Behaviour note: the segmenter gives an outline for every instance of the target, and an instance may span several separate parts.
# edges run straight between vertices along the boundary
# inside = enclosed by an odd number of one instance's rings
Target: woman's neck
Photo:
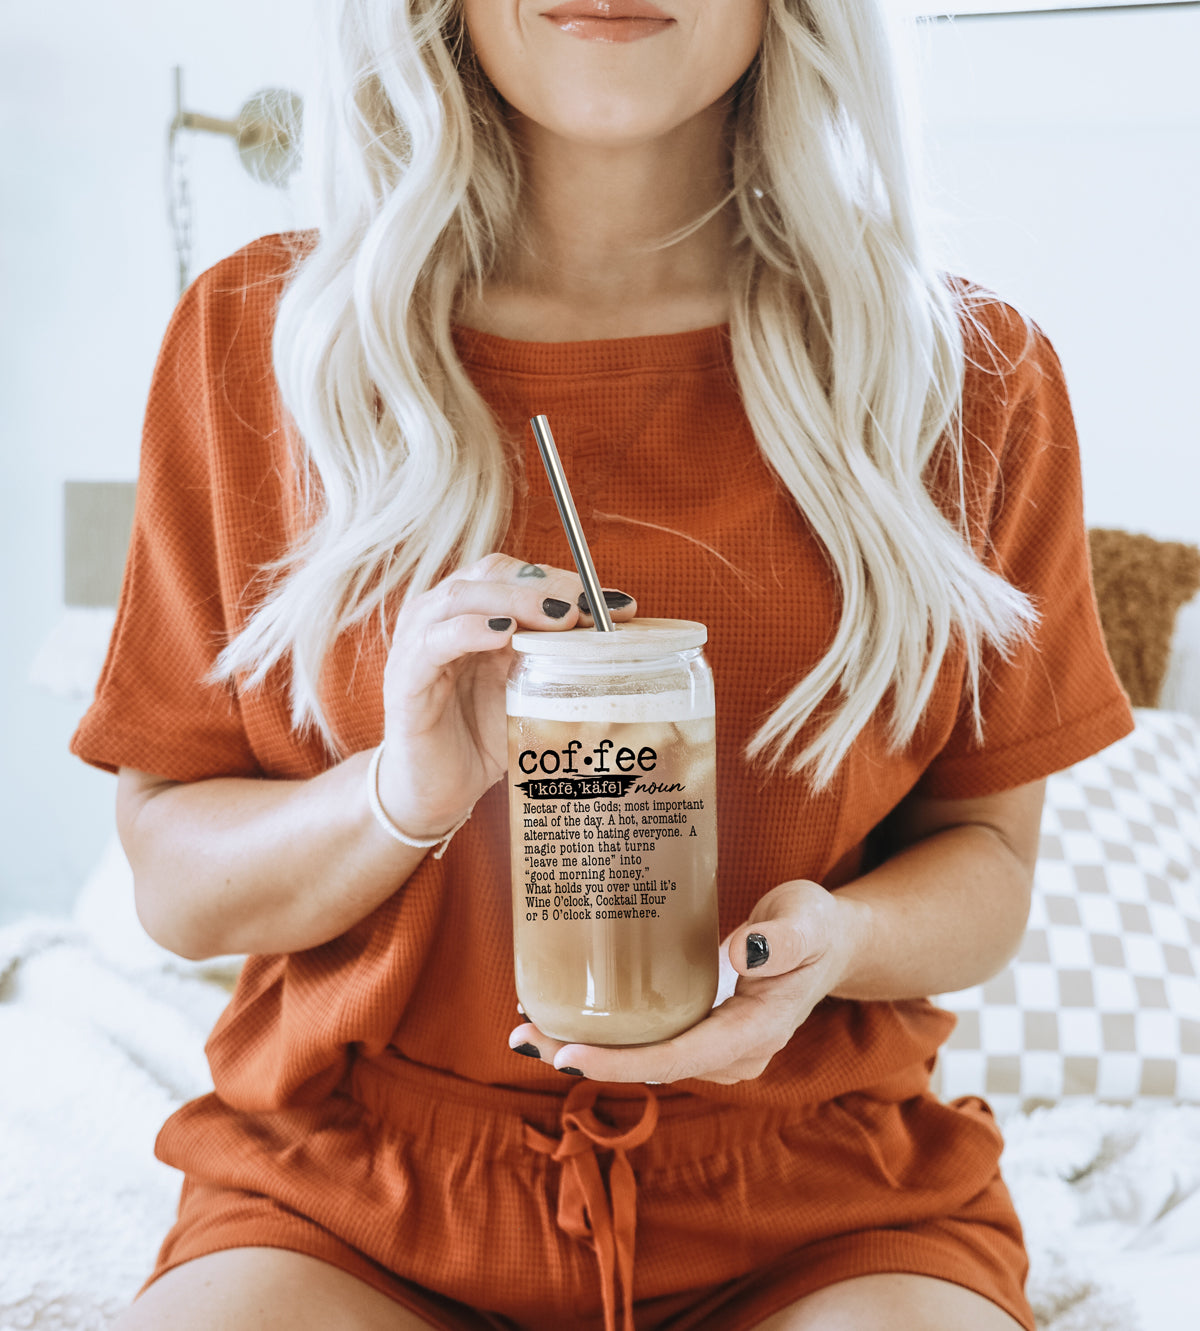
[[[457,320],[467,326],[520,340],[553,341],[669,333],[724,322],[728,317],[727,276],[734,217],[728,206],[685,239],[666,249],[649,248],[719,205],[728,187],[728,161],[722,133],[726,110],[716,106],[661,140],[612,148],[565,140],[517,117],[512,127],[523,160],[522,241],[503,261],[482,297],[462,301]]]

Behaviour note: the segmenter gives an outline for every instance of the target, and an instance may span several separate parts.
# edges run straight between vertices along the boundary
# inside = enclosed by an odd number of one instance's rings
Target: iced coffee
[[[715,793],[715,716],[711,673],[702,654],[705,626],[686,621],[633,620],[604,635],[585,628],[562,633],[518,633],[512,642],[519,656],[508,683],[509,783],[516,988],[527,1017],[554,1039],[605,1045],[634,1045],[664,1040],[692,1026],[711,1009],[718,983],[717,857]]]

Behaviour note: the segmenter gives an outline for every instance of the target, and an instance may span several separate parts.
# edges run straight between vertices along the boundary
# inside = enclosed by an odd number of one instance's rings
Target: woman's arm
[[[409,878],[426,852],[397,843],[373,820],[364,785],[371,755],[361,752],[309,781],[218,778],[185,784],[122,768],[118,788],[118,830],[133,871],[138,915],[152,939],[191,960],[234,953],[282,953],[306,950],[337,937],[377,908]],[[579,623],[581,582],[575,574],[494,554],[413,599],[397,622],[384,674],[385,746],[377,776],[381,805],[395,824],[413,839],[430,840],[452,828],[503,773],[508,759],[504,692],[515,628],[557,631]],[[618,621],[634,617],[637,604],[623,596],[625,604],[611,611]]]
[[[840,903],[854,906],[854,914],[841,916],[853,937],[845,973],[831,992],[836,997],[859,999],[904,999],[966,988],[993,976],[1015,955],[1026,925],[1035,866],[1045,782],[1039,781],[1010,791],[968,800],[907,799],[895,810],[886,825],[894,852],[879,867],[836,892]]]
[[[834,892],[806,879],[783,883],[764,895],[746,923],[728,939],[729,958],[739,977],[734,995],[693,1028],[661,1044],[619,1050],[557,1042],[527,1023],[511,1032],[510,1045],[534,1044],[544,1061],[605,1081],[672,1082],[692,1077],[728,1084],[757,1077],[824,997],[896,1001],[967,987],[993,976],[1017,950],[1028,915],[1044,785],[1040,781],[1005,793],[970,800],[938,801],[910,798],[893,813],[888,829],[895,852],[880,866]]]
[[[122,768],[118,780],[117,827],[134,875],[137,911],[145,931],[162,946],[193,961],[224,954],[292,952],[314,947],[339,935],[374,910],[406,881],[426,852],[397,843],[376,824],[363,793],[369,754],[358,754],[309,781],[221,778],[185,784]]]

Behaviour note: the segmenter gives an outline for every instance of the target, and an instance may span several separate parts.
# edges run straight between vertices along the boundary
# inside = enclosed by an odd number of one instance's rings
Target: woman
[[[999,301],[927,266],[915,221],[880,16],[864,0],[462,0],[341,0],[335,10],[326,214],[319,237],[267,237],[195,283],[173,317],[151,391],[134,541],[111,656],[74,750],[119,774],[118,818],[147,932],[184,957],[251,954],[208,1047],[216,1087],[165,1124],[155,1153],[185,1174],[178,1219],[120,1331],[152,1327],[531,1328],[1031,1328],[1020,1228],[997,1169],[1000,1138],[982,1101],[940,1104],[928,1073],[952,1022],[923,996],[983,981],[1014,953],[1026,920],[1044,777],[1126,734],[1132,719],[1103,651],[1091,595],[1074,433],[1060,368],[1044,335]],[[642,613],[706,621],[717,684],[722,932],[738,991],[692,1030],[664,1044],[618,1050],[559,1044],[517,1014],[512,983],[501,689],[517,627],[556,632],[589,622],[526,422],[541,411],[553,422],[594,552],[618,619]],[[378,822],[364,789],[380,741]]]

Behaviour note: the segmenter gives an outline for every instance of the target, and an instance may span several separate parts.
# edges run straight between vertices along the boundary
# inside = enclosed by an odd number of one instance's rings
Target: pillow
[[[1157,708],[1167,669],[1177,612],[1200,588],[1200,550],[1196,546],[1118,530],[1091,529],[1088,534],[1094,588],[1106,645],[1116,671],[1134,706]]]
[[[988,983],[934,1000],[960,1018],[940,1057],[934,1085],[942,1096],[983,1095],[999,1113],[1078,1096],[1119,1103],[1165,1098],[1200,1104],[1200,724],[1187,716],[1138,709],[1135,733],[1049,780],[1029,924],[1018,957]]]

